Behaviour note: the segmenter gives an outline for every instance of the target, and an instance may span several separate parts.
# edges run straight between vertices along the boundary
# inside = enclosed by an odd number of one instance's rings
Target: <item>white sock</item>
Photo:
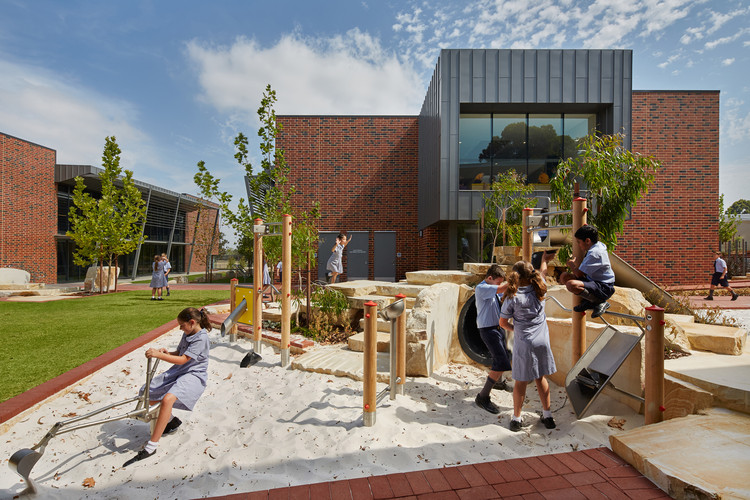
[[[552,414],[550,410],[543,410],[543,418],[548,418],[552,417]]]
[[[151,453],[155,452],[158,446],[158,442],[154,442],[149,440],[145,446],[144,449],[147,453],[151,454]]]
[[[522,422],[522,418],[520,416],[516,417],[517,416],[512,416],[512,421],[521,422]]]

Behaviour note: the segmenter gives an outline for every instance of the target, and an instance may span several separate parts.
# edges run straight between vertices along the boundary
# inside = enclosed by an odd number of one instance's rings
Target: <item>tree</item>
[[[244,170],[249,182],[254,199],[246,201],[241,197],[234,211],[231,206],[232,196],[218,188],[221,180],[213,177],[203,161],[197,162],[198,170],[193,179],[205,198],[218,200],[223,218],[236,233],[239,249],[248,247],[248,243],[253,241],[253,227],[255,218],[262,218],[265,223],[279,223],[285,213],[293,216],[292,263],[298,270],[307,265],[307,260],[313,252],[318,239],[317,223],[320,217],[319,207],[317,203],[308,211],[295,210],[290,200],[296,191],[295,187],[289,184],[289,169],[282,149],[276,147],[276,139],[281,131],[281,125],[277,123],[274,105],[277,99],[275,91],[267,84],[258,112],[261,125],[258,131],[260,140],[261,163],[257,173],[249,159],[248,138],[242,133],[238,134],[234,142],[236,152],[234,156],[238,163]],[[270,266],[281,259],[281,238],[266,238],[264,242],[264,254]],[[252,261],[252,255],[248,252],[248,262]]]
[[[719,199],[719,243],[729,242],[733,242],[738,231],[738,225],[740,221],[739,215],[735,212],[730,211],[731,207],[725,211],[724,206],[724,195],[722,194]],[[739,202],[735,202],[736,205]]]
[[[526,184],[524,177],[513,170],[498,175],[498,179],[491,184],[491,191],[489,195],[483,195],[484,205],[484,225],[490,233],[493,239],[492,246],[492,257],[499,238],[502,238],[502,245],[520,246],[522,242],[522,216],[524,208],[535,206],[537,200],[529,196],[533,191],[533,186]]]
[[[108,259],[110,269],[119,256],[132,252],[143,240],[141,229],[142,223],[146,215],[146,207],[140,192],[135,185],[132,171],[125,170],[125,176],[121,178],[123,171],[120,165],[120,149],[116,142],[116,137],[106,137],[102,158],[103,171],[99,175],[101,183],[101,197],[95,200],[86,190],[83,178],[77,176],[73,199],[69,214],[72,229],[67,233],[75,242],[74,262],[79,265],[87,265],[99,261],[99,291],[103,292],[103,262]],[[115,290],[117,286],[116,277]]]
[[[750,214],[750,200],[740,199],[731,204],[725,213],[734,214]]]
[[[587,190],[586,196],[590,210],[587,217],[588,223],[595,226],[599,233],[599,238],[611,252],[616,248],[618,235],[623,231],[624,222],[630,210],[647,191],[654,179],[656,171],[661,167],[660,161],[650,156],[644,156],[626,149],[623,145],[623,134],[606,135],[593,133],[578,140],[577,148],[579,156],[567,158],[558,165],[556,174],[551,180],[551,197],[561,210],[569,210],[572,206],[574,184],[581,181],[581,188]],[[559,257],[563,262],[570,253],[567,246]]]

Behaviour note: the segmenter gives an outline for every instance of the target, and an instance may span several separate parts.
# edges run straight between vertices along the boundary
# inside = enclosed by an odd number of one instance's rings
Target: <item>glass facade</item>
[[[576,156],[576,141],[594,131],[596,124],[596,114],[511,114],[488,113],[484,114],[461,114],[459,124],[459,190],[487,190],[499,174],[514,170],[526,179],[528,183],[546,185],[554,174],[557,164],[563,159]]]

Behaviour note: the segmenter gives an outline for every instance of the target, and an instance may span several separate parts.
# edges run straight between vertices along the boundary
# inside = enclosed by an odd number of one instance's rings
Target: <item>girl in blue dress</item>
[[[157,358],[173,364],[167,371],[153,378],[150,385],[150,404],[161,403],[157,419],[150,439],[143,449],[134,457],[126,462],[123,467],[154,455],[161,436],[175,431],[182,422],[171,414],[173,408],[191,411],[206,387],[210,345],[208,335],[211,327],[206,310],[190,307],[181,311],[176,318],[183,334],[176,350],[171,352],[164,348],[149,348],[145,354],[147,358]]]
[[[331,273],[331,278],[330,283],[335,283],[338,275],[343,273],[343,251],[350,241],[344,233],[339,233],[336,239],[336,242],[332,249],[332,254],[328,259],[326,267],[327,271]]]
[[[542,404],[543,412],[541,422],[547,429],[552,429],[556,426],[550,410],[550,388],[545,376],[557,372],[550,344],[549,333],[543,299],[547,290],[545,281],[547,262],[555,255],[545,254],[540,271],[534,269],[531,263],[522,261],[516,263],[507,278],[508,284],[501,310],[499,324],[506,332],[513,331],[514,338],[513,351],[512,376],[515,381],[513,393],[514,408],[510,426],[511,431],[520,431],[523,425],[521,413],[528,383],[534,381]],[[508,322],[512,317],[513,323]]]
[[[167,279],[164,273],[164,268],[165,262],[162,260],[161,255],[157,254],[154,258],[152,265],[152,278],[149,286],[152,290],[152,296],[151,300],[157,300],[156,295],[158,290],[158,300],[162,300],[162,288],[167,287]]]

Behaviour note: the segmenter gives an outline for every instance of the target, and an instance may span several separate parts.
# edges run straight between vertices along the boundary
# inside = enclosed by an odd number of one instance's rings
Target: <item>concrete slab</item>
[[[675,377],[695,385],[713,394],[715,405],[750,414],[750,353],[744,353],[740,356],[720,355],[708,352],[694,351],[690,356],[674,359],[665,360],[665,374]]]
[[[610,444],[613,451],[674,498],[716,498],[729,499],[750,498],[750,416],[717,408],[706,411],[705,415],[692,415],[642,427],[609,436]]]
[[[294,358],[291,364],[292,369],[321,373],[350,378],[359,381],[363,381],[363,369],[364,355],[360,352],[354,352],[341,345],[324,346]],[[377,382],[389,383],[390,359],[388,353],[377,353]]]

